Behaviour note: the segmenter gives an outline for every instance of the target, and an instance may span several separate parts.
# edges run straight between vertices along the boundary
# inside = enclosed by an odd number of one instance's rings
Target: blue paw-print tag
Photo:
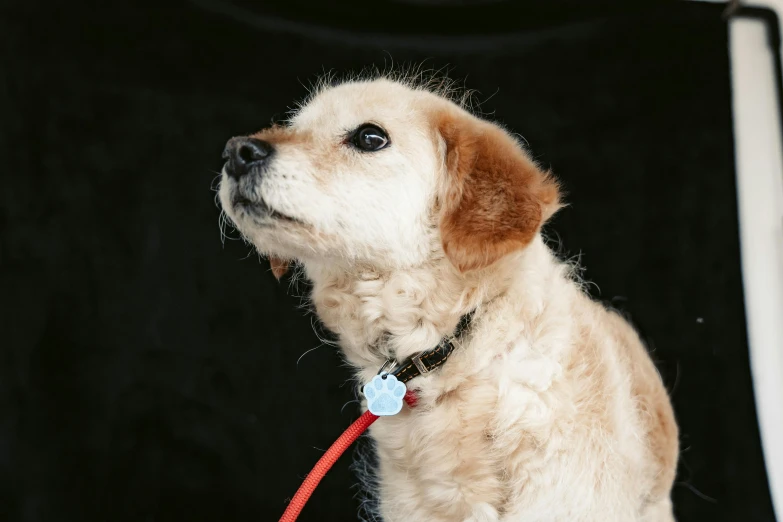
[[[378,416],[389,416],[397,414],[401,411],[403,404],[403,399],[406,392],[406,387],[404,383],[398,381],[395,376],[388,374],[377,375],[368,383],[363,388],[363,392],[367,400],[368,408],[371,413]]]

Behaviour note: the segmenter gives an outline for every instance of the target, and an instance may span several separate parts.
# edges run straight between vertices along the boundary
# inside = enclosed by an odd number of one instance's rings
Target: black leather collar
[[[455,349],[453,342],[461,336],[471,323],[475,310],[462,316],[452,336],[444,337],[436,347],[413,356],[398,364],[395,360],[388,360],[380,369],[379,374],[385,372],[389,368],[388,374],[393,376],[400,382],[405,383],[418,376],[426,374],[443,364]]]

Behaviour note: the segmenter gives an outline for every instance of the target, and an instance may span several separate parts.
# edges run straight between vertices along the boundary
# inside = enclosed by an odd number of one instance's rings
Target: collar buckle
[[[418,354],[414,356],[411,359],[413,363],[422,375],[426,374],[430,371],[423,362],[422,363],[421,356],[423,354]]]

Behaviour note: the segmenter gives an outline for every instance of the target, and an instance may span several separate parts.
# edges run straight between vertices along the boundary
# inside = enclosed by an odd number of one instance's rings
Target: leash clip
[[[383,373],[390,373],[398,364],[399,363],[395,360],[397,359],[387,359],[383,364],[379,370],[377,374],[377,375],[381,375]]]

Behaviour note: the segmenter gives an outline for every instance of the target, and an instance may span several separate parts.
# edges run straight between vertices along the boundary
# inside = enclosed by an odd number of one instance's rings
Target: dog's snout
[[[245,137],[239,137],[230,139],[223,153],[223,157],[226,161],[225,170],[228,175],[238,179],[248,173],[254,167],[259,166],[266,162],[274,150],[270,143],[255,138]]]

